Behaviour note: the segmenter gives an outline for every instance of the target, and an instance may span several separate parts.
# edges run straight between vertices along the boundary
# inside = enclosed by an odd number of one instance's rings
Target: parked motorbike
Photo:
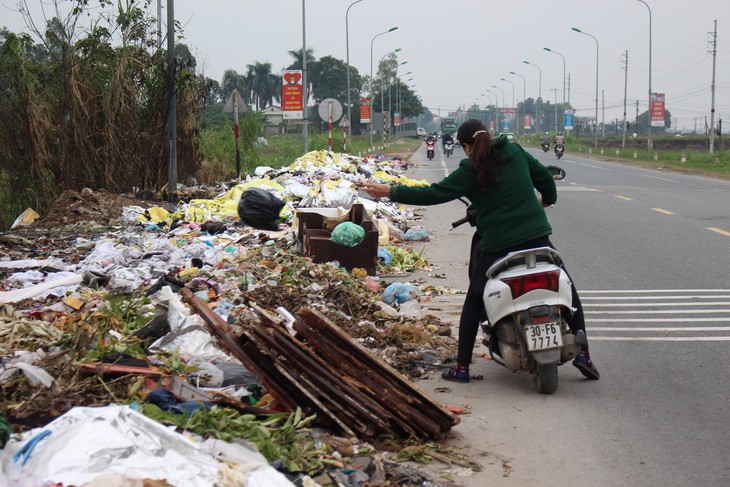
[[[453,153],[453,143],[449,141],[447,141],[444,146],[444,153],[447,158]]]
[[[563,144],[556,144],[555,147],[555,154],[559,160],[564,154],[564,148]]]
[[[582,347],[588,346],[584,331],[573,334],[568,325],[572,312],[572,296],[570,279],[563,268],[559,252],[549,247],[539,248],[513,252],[495,262],[487,271],[488,281],[483,294],[486,316],[481,325],[483,340],[495,362],[515,372],[526,371],[533,375],[537,390],[543,394],[552,394],[558,389],[558,366],[574,359]],[[470,278],[479,253],[479,233],[475,232],[472,242],[469,271]],[[469,205],[466,217],[452,223],[452,229],[467,222],[476,227],[476,211]],[[547,166],[555,179],[563,179],[566,172],[557,166]]]
[[[433,159],[434,157],[434,151],[435,143],[432,139],[427,142],[427,154],[426,154],[429,161]]]

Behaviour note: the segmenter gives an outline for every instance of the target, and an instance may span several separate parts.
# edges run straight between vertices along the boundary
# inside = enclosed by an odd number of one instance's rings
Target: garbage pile
[[[427,238],[410,209],[361,197],[357,185],[371,181],[425,184],[405,178],[406,161],[381,157],[360,158],[320,150],[302,156],[285,169],[258,168],[255,175],[208,198],[201,189],[190,189],[192,197],[174,207],[86,190],[64,193],[52,213],[0,235],[0,426],[13,426],[0,429],[3,445],[0,478],[16,485],[81,485],[111,485],[98,475],[117,476],[121,486],[156,478],[160,485],[243,485],[304,485],[361,485],[382,485],[407,471],[376,448],[384,438],[406,440],[439,438],[459,420],[415,388],[408,380],[430,373],[426,364],[441,364],[453,355],[454,342],[445,323],[422,313],[418,302],[436,290],[400,280],[407,272],[429,265],[404,237],[410,232],[418,242]],[[343,222],[353,205],[363,205],[377,235],[377,275],[333,261],[317,263],[309,256],[297,222],[301,212],[321,212],[326,234]],[[274,198],[279,215],[267,213],[267,194]],[[344,246],[360,232],[340,230]],[[416,472],[409,472],[407,481],[427,481]],[[166,429],[158,424],[176,425],[183,436]]]

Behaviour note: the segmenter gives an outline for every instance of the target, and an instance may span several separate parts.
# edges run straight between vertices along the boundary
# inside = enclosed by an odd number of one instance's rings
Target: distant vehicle
[[[425,137],[427,136],[427,132],[426,131],[423,127],[419,127],[417,130],[417,136],[420,137]]]
[[[448,117],[441,118],[440,131],[442,133],[449,132],[452,134],[456,134],[457,130],[457,125],[455,119],[456,118]]]
[[[517,140],[516,134],[512,132],[503,132],[498,134],[499,137],[504,136],[506,136],[508,140],[513,141]]]

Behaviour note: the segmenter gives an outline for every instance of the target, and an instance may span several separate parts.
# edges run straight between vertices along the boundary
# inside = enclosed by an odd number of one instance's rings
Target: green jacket
[[[494,139],[492,155],[498,158],[498,171],[499,185],[483,191],[479,190],[475,174],[469,165],[469,159],[463,159],[457,169],[441,181],[427,186],[393,186],[390,191],[390,199],[401,203],[417,205],[433,205],[447,202],[462,197],[468,198],[477,210],[477,230],[481,236],[480,247],[487,252],[499,251],[530,240],[550,235],[552,231],[545,212],[534,190],[539,191],[545,204],[555,204],[557,197],[556,185],[548,169],[518,145],[503,138]]]

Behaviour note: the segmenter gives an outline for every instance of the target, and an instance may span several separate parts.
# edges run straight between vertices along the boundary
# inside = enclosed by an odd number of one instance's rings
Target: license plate
[[[536,351],[561,347],[563,344],[562,340],[561,327],[559,322],[551,322],[547,323],[525,325],[524,329],[527,342],[528,350],[532,351]]]

